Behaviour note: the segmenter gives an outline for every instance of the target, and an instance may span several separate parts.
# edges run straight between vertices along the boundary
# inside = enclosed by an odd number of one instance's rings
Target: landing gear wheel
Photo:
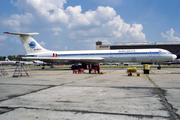
[[[97,70],[99,75],[100,72],[99,69]]]
[[[160,64],[157,68],[159,71],[161,68]]]
[[[130,73],[130,76],[132,76],[132,73]]]
[[[87,64],[82,64],[82,68],[87,69]]]
[[[128,73],[128,76],[132,76],[132,73]]]
[[[73,70],[77,70],[78,68],[78,66],[72,65],[71,68]]]
[[[73,71],[75,69],[74,65],[72,65],[71,68]]]

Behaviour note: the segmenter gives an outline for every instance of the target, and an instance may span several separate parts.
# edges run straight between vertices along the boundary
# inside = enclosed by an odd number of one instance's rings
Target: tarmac
[[[4,76],[0,76],[0,120],[140,120],[138,119],[147,120],[180,120],[180,68],[162,68],[161,70],[151,69],[150,74],[143,74],[143,70],[139,68],[138,71],[142,74],[138,77],[134,72],[132,76],[128,76],[125,69],[101,69],[102,74],[88,73],[88,70],[81,74],[73,74],[72,70],[66,69],[49,68],[43,70],[39,68],[28,68],[28,77],[24,72],[22,77],[12,77],[15,67],[0,67],[0,69],[5,69],[9,75]]]

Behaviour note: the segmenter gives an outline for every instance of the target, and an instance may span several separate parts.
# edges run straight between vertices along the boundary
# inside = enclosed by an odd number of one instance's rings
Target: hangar
[[[154,48],[160,48],[165,49],[171,52],[171,53],[176,54],[178,59],[180,58],[180,42],[156,42],[155,44],[151,44],[147,42],[137,43],[139,42],[135,43],[115,43],[114,45],[106,44],[108,45],[103,45],[101,41],[97,41],[99,42],[96,42],[96,50],[109,50],[124,49],[139,49]]]

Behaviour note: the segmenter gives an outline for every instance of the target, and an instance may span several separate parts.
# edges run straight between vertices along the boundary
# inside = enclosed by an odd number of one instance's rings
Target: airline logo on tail
[[[35,48],[36,44],[36,43],[32,41],[32,42],[29,43],[29,45],[32,49]]]

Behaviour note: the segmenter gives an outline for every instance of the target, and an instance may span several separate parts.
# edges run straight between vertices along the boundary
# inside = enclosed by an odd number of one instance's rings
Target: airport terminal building
[[[174,54],[176,54],[178,59],[180,58],[180,42],[157,42],[154,44],[149,44],[148,42],[140,43],[116,43],[113,45],[107,44],[109,45],[103,45],[101,41],[97,41],[99,42],[96,42],[96,50],[110,50],[125,49],[139,49],[158,48],[165,49],[169,51]]]

